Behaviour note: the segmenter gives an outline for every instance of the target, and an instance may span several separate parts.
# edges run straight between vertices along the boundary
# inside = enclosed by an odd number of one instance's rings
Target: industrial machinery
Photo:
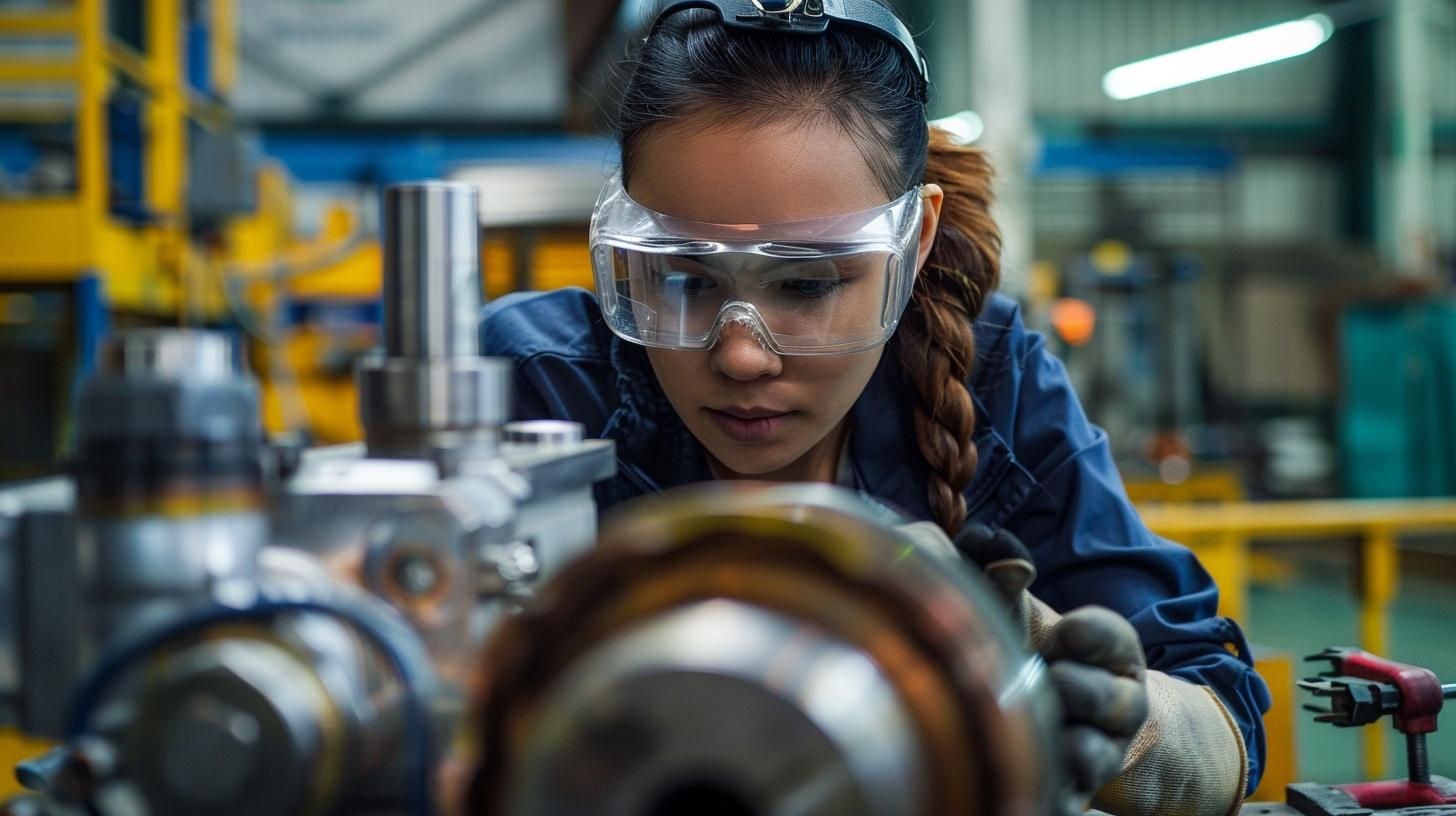
[[[897,515],[836,487],[711,485],[628,505],[598,540],[592,486],[616,467],[611,442],[586,440],[573,422],[510,422],[512,370],[506,362],[480,357],[476,192],[470,185],[433,182],[389,188],[384,209],[382,348],[358,367],[363,444],[313,450],[264,442],[256,383],[241,371],[239,349],[226,334],[154,328],[118,332],[79,393],[72,475],[0,490],[0,720],[58,744],[15,770],[31,793],[8,802],[0,813],[46,815],[441,814],[450,775],[468,776],[475,813],[658,815],[682,813],[922,814],[1063,812],[1056,735],[1059,712],[1041,660],[1023,649],[1000,602],[951,552],[932,552],[896,529]],[[470,717],[467,688],[484,689]]]
[[[1306,704],[1306,709],[1317,713],[1316,721],[1344,728],[1371,725],[1389,714],[1395,729],[1406,736],[1408,771],[1406,779],[1336,785],[1305,783],[1289,785],[1286,795],[1287,805],[1247,805],[1242,812],[1247,816],[1445,816],[1456,814],[1456,781],[1432,773],[1426,737],[1437,730],[1437,717],[1446,699],[1456,698],[1456,684],[1443,684],[1431,670],[1385,659],[1354,648],[1331,648],[1309,658],[1313,661],[1328,661],[1331,669],[1298,685],[1327,703],[1328,708]]]
[[[747,486],[723,483],[683,489],[627,505],[605,524],[600,542],[546,585],[531,609],[502,623],[483,657],[476,727],[480,754],[467,812],[538,816],[591,813],[606,816],[803,814],[807,816],[908,816],[912,814],[1044,814],[1058,811],[1060,763],[1054,751],[1058,713],[1041,660],[1020,647],[991,591],[950,552],[927,551],[895,530],[892,516],[831,485]]]
[[[0,364],[30,398],[8,401],[0,411],[0,479],[16,479],[51,474],[73,438],[64,421],[74,415],[72,400],[109,322],[216,321],[226,308],[212,263],[212,234],[230,216],[253,209],[252,153],[235,131],[226,103],[236,74],[232,0],[168,0],[43,2],[6,0],[0,3],[0,247]]]
[[[241,373],[233,344],[223,335],[179,329],[119,332],[79,394],[74,475],[0,491],[0,716],[31,734],[61,740],[59,748],[18,768],[20,779],[38,795],[9,804],[13,813],[169,814],[434,813],[433,778],[462,718],[467,667],[494,620],[528,598],[536,582],[594,541],[596,516],[590,487],[615,469],[611,442],[583,440],[579,425],[508,422],[512,379],[507,363],[479,357],[476,323],[480,297],[475,190],[465,185],[428,183],[391,188],[386,197],[384,349],[359,370],[366,446],[302,451],[282,446],[264,451],[256,383]]]

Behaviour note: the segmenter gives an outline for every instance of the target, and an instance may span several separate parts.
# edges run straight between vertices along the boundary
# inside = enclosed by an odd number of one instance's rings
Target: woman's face
[[[741,324],[729,323],[712,349],[693,351],[647,348],[647,353],[665,395],[723,474],[769,479],[832,480],[845,417],[876,368],[885,347],[845,354],[782,357],[767,349]],[[648,208],[680,218],[719,224],[766,223],[845,214],[883,205],[891,199],[879,186],[855,143],[835,123],[817,121],[750,128],[727,125],[704,128],[696,123],[663,125],[651,130],[638,146],[628,194]],[[917,270],[930,250],[942,195],[931,185],[925,208]]]

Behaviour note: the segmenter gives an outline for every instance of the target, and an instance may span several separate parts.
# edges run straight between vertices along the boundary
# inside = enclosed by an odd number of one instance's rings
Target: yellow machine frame
[[[1359,646],[1376,654],[1389,655],[1389,607],[1399,585],[1399,536],[1408,533],[1456,530],[1456,500],[1405,500],[1401,501],[1350,501],[1230,502],[1210,504],[1149,504],[1140,506],[1141,517],[1153,532],[1191,546],[1220,587],[1221,613],[1245,622],[1247,618],[1247,589],[1251,575],[1252,542],[1260,538],[1358,538],[1354,561],[1358,566]],[[1378,723],[1364,729],[1364,771],[1367,779],[1380,779],[1386,774],[1385,740],[1386,724]],[[1292,697],[1292,689],[1275,689],[1276,700],[1286,693]],[[1271,730],[1271,751],[1277,737]],[[1292,706],[1292,698],[1283,707]]]
[[[74,91],[75,106],[27,113],[32,118],[75,121],[76,190],[73,195],[0,201],[0,282],[67,283],[91,275],[98,275],[112,307],[136,312],[210,316],[220,315],[223,305],[217,286],[196,287],[206,258],[189,243],[186,198],[188,121],[215,127],[225,123],[225,115],[215,103],[202,99],[188,87],[183,54],[185,23],[182,0],[142,0],[149,44],[169,44],[142,54],[109,36],[103,0],[76,0],[73,4],[0,13],[0,35],[11,39],[71,37],[75,55],[68,59],[0,58],[0,87]],[[158,216],[157,223],[139,227],[122,222],[111,215],[106,110],[108,95],[124,77],[147,93],[144,165],[146,204]],[[231,45],[234,16],[230,0],[213,0],[211,21],[217,44],[209,57],[218,88],[229,89],[236,74],[236,49]]]

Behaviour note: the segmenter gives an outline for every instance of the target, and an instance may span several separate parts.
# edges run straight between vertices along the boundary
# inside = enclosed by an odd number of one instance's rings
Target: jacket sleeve
[[[1154,535],[1146,528],[1127,497],[1104,431],[1089,423],[1060,362],[1046,349],[1042,338],[1013,324],[1009,327],[1001,386],[995,390],[1013,401],[995,413],[1012,418],[1000,430],[1020,468],[1030,474],[1033,486],[1003,524],[1030,547],[1040,575],[1031,591],[1059,612],[1090,604],[1104,605],[1126,617],[1139,633],[1150,667],[1216,692],[1241,731],[1249,762],[1248,791],[1255,789],[1263,768],[1264,734],[1261,716],[1272,704],[1266,684],[1253,670],[1249,648],[1237,623],[1217,615],[1218,589],[1206,571],[1189,549]]]

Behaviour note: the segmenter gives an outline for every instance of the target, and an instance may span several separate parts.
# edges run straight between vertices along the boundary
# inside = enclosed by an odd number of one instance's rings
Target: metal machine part
[[[1297,783],[1286,787],[1286,803],[1250,803],[1242,807],[1241,816],[1456,816],[1456,781],[1431,773],[1426,735],[1437,731],[1437,717],[1447,699],[1456,699],[1456,684],[1442,684],[1431,670],[1390,660],[1350,647],[1331,647],[1307,659],[1311,661],[1328,661],[1330,667],[1316,677],[1300,681],[1299,687],[1314,694],[1319,705],[1305,704],[1304,708],[1317,714],[1315,721],[1343,728],[1367,726],[1389,715],[1395,728],[1406,736],[1408,772],[1406,779],[1333,785],[1314,783]]]
[[[305,453],[277,492],[272,508],[273,543],[314,554],[337,578],[355,583],[385,599],[418,630],[442,673],[463,685],[476,648],[499,615],[516,606],[533,583],[592,545],[597,530],[592,485],[616,472],[612,442],[586,439],[578,423],[539,420],[508,425],[514,375],[508,361],[479,357],[478,318],[481,296],[475,187],[464,184],[433,182],[390,187],[385,197],[384,346],[382,355],[364,362],[359,370],[361,409],[367,444]]]
[[[231,580],[253,580],[255,559],[267,536],[261,463],[262,439],[256,382],[241,373],[230,339],[218,333],[156,329],[124,332],[103,346],[98,372],[84,383],[78,401],[75,479],[79,552],[91,650],[99,649],[117,634],[175,615],[180,606],[210,602],[217,586]]]
[[[1456,812],[1456,781],[1431,774],[1426,735],[1437,731],[1437,717],[1447,699],[1456,698],[1456,684],[1443,685],[1431,670],[1388,660],[1354,648],[1329,648],[1308,660],[1330,662],[1329,670],[1298,684],[1329,705],[1326,709],[1313,704],[1304,707],[1317,714],[1316,721],[1342,727],[1366,726],[1389,714],[1395,729],[1406,736],[1408,768],[1407,779],[1330,786],[1314,784],[1292,784],[1287,791],[1289,805],[1309,816],[1381,812],[1420,808],[1422,813]]]
[[[580,426],[542,441],[506,443],[491,456],[471,455],[449,462],[360,458],[357,451],[322,451],[305,456],[296,473],[281,487],[272,505],[273,543],[313,554],[339,578],[351,580],[388,601],[420,631],[436,660],[465,672],[486,632],[503,611],[514,607],[533,585],[591,546],[596,536],[596,511],[591,487],[616,472],[613,444],[599,440],[563,441],[581,435]]]
[[[549,582],[531,609],[504,622],[490,641],[481,666],[477,727],[480,756],[470,791],[471,812],[538,816],[589,812],[606,816],[662,816],[679,813],[770,814],[1030,814],[1051,813],[1059,784],[1054,725],[1058,714],[1040,659],[1022,650],[993,594],[957,561],[923,550],[885,523],[884,510],[830,486],[754,487],[713,484],[626,505],[605,528],[598,546]]]
[[[404,746],[427,758],[440,744],[406,745],[406,690],[404,676],[430,676],[433,670],[416,635],[400,623],[387,624],[389,644],[366,640],[356,628],[361,616],[394,621],[384,603],[332,577],[320,563],[301,552],[269,548],[256,387],[239,369],[228,339],[205,331],[147,330],[121,333],[106,346],[98,371],[84,384],[78,401],[76,475],[0,491],[0,578],[5,582],[0,687],[5,722],[37,736],[66,740],[54,755],[26,766],[19,776],[48,797],[51,810],[70,806],[101,814],[209,814],[298,813],[344,801],[402,803],[408,786]],[[431,701],[458,712],[460,693],[430,686]]]
[[[616,469],[612,442],[583,439],[580,427],[532,426],[500,442],[511,401],[509,363],[475,356],[479,289],[473,192],[458,185],[422,184],[390,191],[385,354],[360,371],[368,449],[288,450],[287,460],[265,469],[255,385],[241,373],[226,338],[196,331],[144,331],[119,334],[80,397],[76,477],[0,491],[0,722],[66,742],[56,756],[28,765],[23,777],[45,797],[15,806],[115,816],[431,812],[433,765],[464,722],[464,691],[476,649],[495,622],[530,596],[534,585],[593,543],[597,528],[592,486]]]
[[[75,487],[70,481],[56,478],[0,491],[0,710],[0,724],[17,726],[36,736],[57,737],[62,733],[68,700],[54,690],[73,687],[82,672],[81,647],[83,621],[78,603],[79,569],[77,547],[56,545],[75,540]]]
[[[362,636],[347,618],[306,611],[226,622],[204,628],[202,639],[177,638],[174,644],[151,649],[134,669],[136,681],[113,683],[114,691],[97,703],[93,730],[127,761],[128,770],[115,784],[134,790],[150,813],[205,813],[224,816],[264,813],[294,814],[348,802],[351,808],[399,812],[411,780],[402,751],[420,752],[419,762],[440,754],[449,737],[445,715],[458,710],[458,693],[445,686],[406,690],[402,673],[388,660],[379,643]],[[332,578],[317,561],[293,549],[269,548],[260,557],[262,603],[307,600],[322,607],[366,610],[380,603]],[[429,745],[411,745],[405,699],[409,692],[429,694],[435,728]],[[415,677],[434,674],[422,648],[407,645],[415,636],[400,625],[395,636],[406,641],[403,653]]]
[[[504,430],[504,442],[509,443],[540,446],[561,447],[579,444],[583,441],[584,429],[580,423],[556,420],[531,420],[506,423]]]
[[[385,317],[383,354],[366,359],[358,372],[361,419],[371,457],[422,458],[438,447],[469,447],[488,452],[496,446],[500,426],[509,418],[511,369],[507,361],[480,357],[478,327],[481,292],[476,187],[443,181],[392,186],[385,192],[383,245]]]

